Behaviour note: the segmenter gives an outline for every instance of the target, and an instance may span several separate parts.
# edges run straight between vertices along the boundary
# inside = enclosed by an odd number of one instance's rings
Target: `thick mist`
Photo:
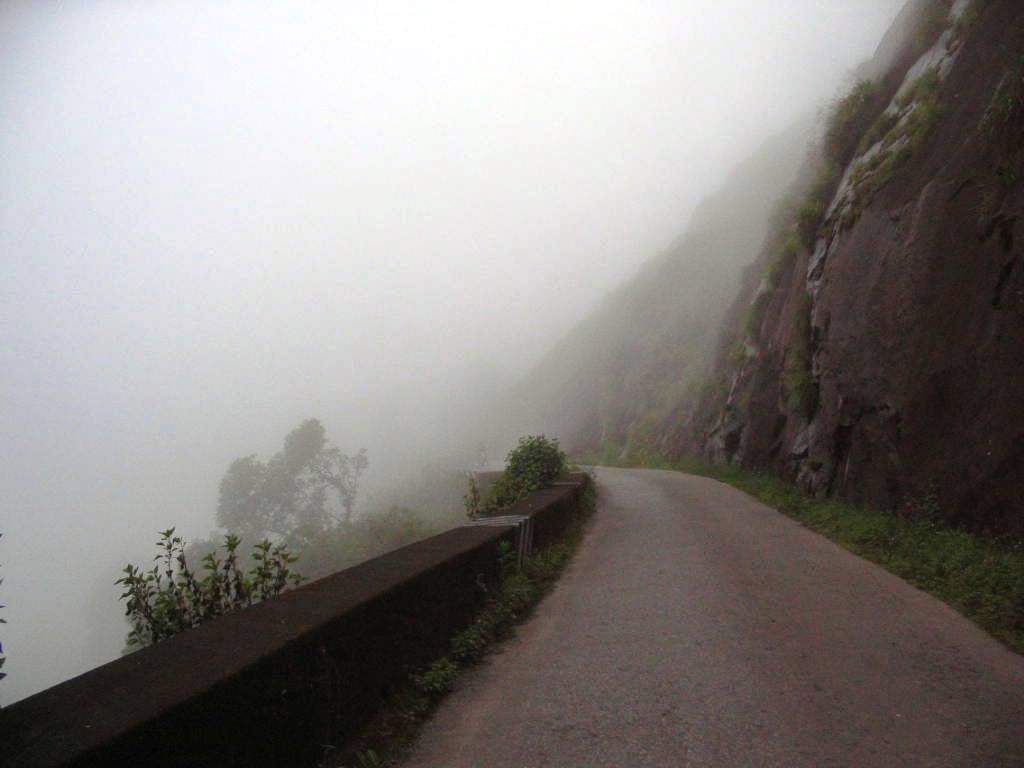
[[[711,0],[635,3],[332,3],[234,2],[40,3],[29,0],[0,6],[0,445],[0,572],[8,678],[0,684],[0,702],[8,703],[118,655],[125,631],[113,581],[124,562],[148,559],[156,531],[174,525],[190,539],[213,531],[218,482],[232,459],[253,452],[267,458],[301,420],[316,415],[341,450],[368,449],[370,464],[364,499],[383,494],[428,464],[457,464],[488,419],[487,402],[530,368],[604,295],[682,231],[696,204],[766,137],[829,100],[856,64],[871,55],[901,0],[750,2]]]

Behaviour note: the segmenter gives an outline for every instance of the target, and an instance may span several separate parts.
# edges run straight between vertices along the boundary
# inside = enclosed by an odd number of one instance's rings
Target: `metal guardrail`
[[[500,527],[511,526],[516,527],[517,557],[517,562],[520,567],[524,565],[526,558],[532,555],[534,526],[532,517],[527,515],[505,515],[507,516],[484,517],[473,520],[469,524],[473,526]]]

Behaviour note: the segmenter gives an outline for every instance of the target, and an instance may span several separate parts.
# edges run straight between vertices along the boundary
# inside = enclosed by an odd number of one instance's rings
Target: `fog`
[[[10,702],[117,656],[126,632],[113,581],[124,562],[149,559],[156,531],[174,525],[190,539],[213,531],[218,482],[232,459],[252,452],[268,457],[300,420],[317,416],[342,451],[369,450],[366,499],[430,462],[456,462],[457,450],[487,418],[487,400],[522,375],[601,298],[682,230],[692,209],[762,139],[826,102],[879,41],[901,0],[829,0],[534,3],[8,2],[0,6],[0,435],[0,597],[8,677],[0,685],[0,703]]]

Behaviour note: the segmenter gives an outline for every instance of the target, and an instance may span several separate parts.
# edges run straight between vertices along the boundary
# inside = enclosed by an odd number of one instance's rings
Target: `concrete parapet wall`
[[[499,544],[514,537],[514,528],[466,526],[421,541],[311,583],[243,611],[230,614],[69,680],[0,711],[0,765],[13,767],[100,766],[272,766],[312,765],[323,755],[325,743],[340,747],[366,724],[390,692],[407,681],[410,672],[447,653],[451,636],[468,624],[485,599],[484,585],[497,581]],[[573,476],[568,482],[537,493],[513,506],[514,514],[529,515],[535,520],[535,545],[542,546],[563,531],[583,498],[587,476]]]

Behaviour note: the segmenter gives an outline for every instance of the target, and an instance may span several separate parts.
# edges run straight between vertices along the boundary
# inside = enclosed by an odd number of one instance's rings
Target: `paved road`
[[[816,766],[909,766],[982,768],[1024,765],[1024,659],[1008,651],[944,605],[740,493],[714,481],[667,472],[602,469],[600,507],[578,555],[554,591],[502,651],[465,677],[427,725],[406,768],[483,768],[693,766]]]

